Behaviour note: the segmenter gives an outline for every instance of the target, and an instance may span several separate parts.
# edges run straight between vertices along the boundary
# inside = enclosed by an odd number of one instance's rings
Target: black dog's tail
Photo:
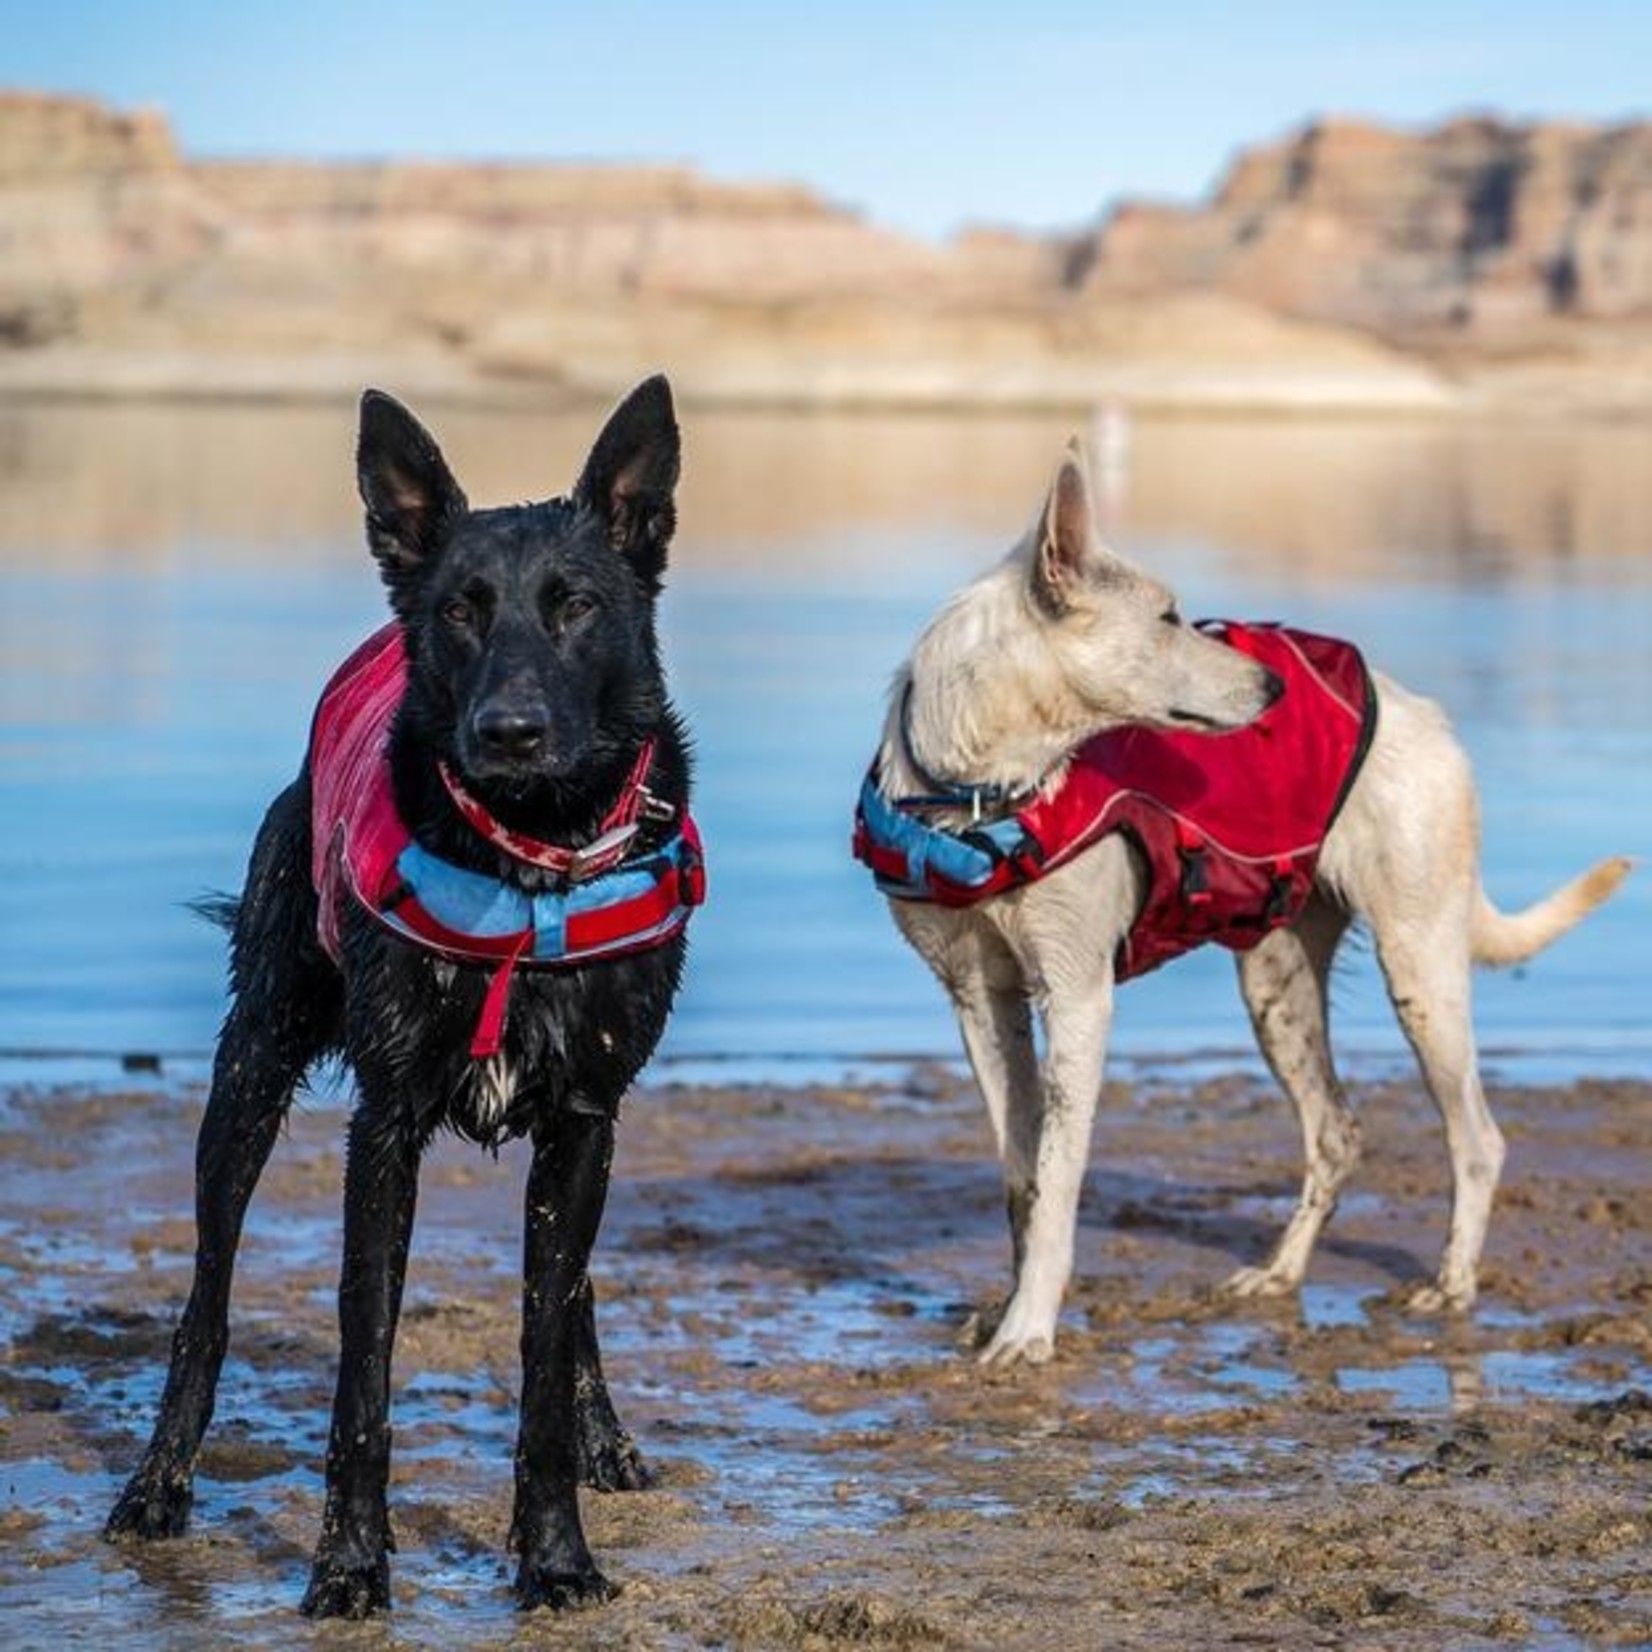
[[[227,932],[233,931],[240,910],[241,900],[238,896],[216,891],[205,893],[184,903],[195,915]]]

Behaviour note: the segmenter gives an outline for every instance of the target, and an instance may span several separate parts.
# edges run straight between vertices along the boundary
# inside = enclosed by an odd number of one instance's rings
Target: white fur
[[[1410,1300],[1424,1311],[1468,1307],[1505,1147],[1481,1091],[1471,1024],[1470,966],[1528,958],[1608,897],[1630,869],[1627,860],[1606,861],[1521,914],[1500,915],[1480,890],[1478,806],[1468,763],[1439,708],[1379,676],[1377,732],[1365,764],[1323,849],[1314,895],[1298,922],[1239,957],[1240,986],[1265,1058],[1297,1108],[1307,1168],[1297,1208],[1266,1265],[1241,1269],[1228,1283],[1236,1294],[1283,1295],[1300,1285],[1315,1241],[1359,1155],[1359,1131],[1330,1060],[1325,984],[1337,946],[1351,920],[1368,924],[1395,1009],[1444,1124],[1454,1183],[1451,1227],[1436,1279]],[[1005,560],[942,607],[895,680],[879,759],[890,796],[926,789],[920,773],[1027,789],[1059,778],[1065,754],[1089,734],[1124,723],[1217,729],[1244,725],[1268,704],[1266,674],[1253,661],[1177,622],[1170,591],[1096,543],[1081,455],[1070,449],[1039,522]],[[1115,952],[1139,908],[1143,872],[1124,840],[1112,835],[1038,882],[967,909],[892,900],[896,922],[951,995],[1005,1169],[1014,1253],[1014,1288],[980,1355],[988,1363],[1047,1361],[1072,1264],[1077,1207],[1112,1014]],[[1036,1058],[1033,1015],[1042,1019],[1047,1054]]]
[[[501,1051],[473,1064],[471,1072],[471,1118],[477,1129],[485,1134],[501,1127],[517,1088],[517,1075],[507,1056]]]

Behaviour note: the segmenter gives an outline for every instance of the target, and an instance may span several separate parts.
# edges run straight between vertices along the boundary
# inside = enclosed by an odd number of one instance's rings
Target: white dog
[[[1238,954],[1240,986],[1265,1058],[1299,1113],[1307,1165],[1299,1203],[1269,1261],[1234,1274],[1228,1288],[1241,1295],[1288,1294],[1302,1281],[1314,1243],[1359,1155],[1360,1133],[1331,1062],[1325,988],[1334,953],[1351,920],[1368,925],[1396,1013],[1443,1121],[1454,1181],[1451,1224],[1436,1280],[1410,1299],[1417,1311],[1467,1308],[1475,1299],[1477,1267],[1505,1147],[1482,1094],[1471,1022],[1471,966],[1522,961],[1565,931],[1618,888],[1631,863],[1609,859],[1518,915],[1498,913],[1480,888],[1478,803],[1468,762],[1438,707],[1377,676],[1363,757],[1323,839],[1292,919]],[[1281,681],[1258,660],[1180,620],[1172,593],[1097,542],[1082,456],[1071,446],[1036,525],[1002,563],[955,596],[931,623],[897,677],[866,804],[960,834],[1005,819],[1022,799],[1050,796],[1062,785],[1075,747],[1110,728],[1220,732],[1253,723],[1281,692]],[[1128,835],[1113,830],[1041,875],[970,905],[894,897],[895,921],[951,995],[1004,1165],[1014,1252],[1014,1288],[980,1355],[988,1363],[1048,1360],[1073,1259],[1076,1212],[1112,1014],[1117,959],[1150,892],[1151,868]],[[1042,1062],[1033,1042],[1034,1011],[1045,1033]]]

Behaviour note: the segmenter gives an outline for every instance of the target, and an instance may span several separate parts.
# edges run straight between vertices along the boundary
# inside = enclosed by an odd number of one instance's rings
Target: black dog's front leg
[[[521,1559],[514,1589],[524,1609],[544,1605],[560,1608],[609,1599],[615,1591],[595,1565],[581,1528],[576,1489],[582,1462],[576,1423],[575,1377],[582,1313],[590,1311],[586,1267],[604,1207],[613,1148],[612,1120],[569,1111],[536,1132],[526,1197],[522,1347],[523,1383],[520,1432],[516,1456],[516,1494],[511,1540]]]
[[[386,1505],[391,1433],[388,1414],[391,1362],[416,1199],[420,1144],[412,1128],[380,1124],[363,1104],[352,1119],[346,1172],[343,1253],[338,1309],[341,1337],[340,1364],[326,1468],[327,1489],[321,1534],[302,1611],[312,1617],[362,1618],[389,1606],[388,1551],[393,1547]]]
[[[588,1276],[582,1281],[576,1304],[576,1363],[574,1397],[579,1484],[607,1492],[643,1490],[655,1482],[630,1433],[622,1426],[612,1402],[602,1368],[595,1323],[593,1290]]]

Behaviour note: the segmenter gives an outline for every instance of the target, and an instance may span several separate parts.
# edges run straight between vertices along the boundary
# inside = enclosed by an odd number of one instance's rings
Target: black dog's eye
[[[596,611],[597,603],[591,598],[581,594],[572,594],[563,600],[558,609],[559,618],[566,625],[576,624]]]
[[[450,625],[459,628],[468,628],[474,621],[474,611],[470,603],[462,598],[455,597],[450,599],[443,604],[440,611],[442,619]]]

